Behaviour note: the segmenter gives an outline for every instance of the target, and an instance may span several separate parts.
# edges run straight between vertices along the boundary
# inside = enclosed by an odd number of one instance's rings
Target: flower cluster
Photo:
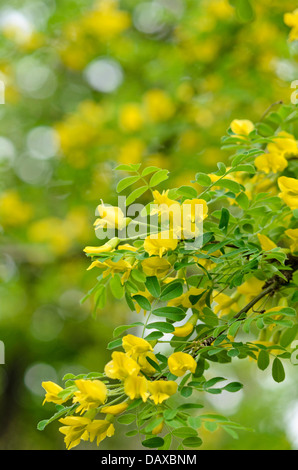
[[[57,385],[45,383],[46,401],[53,401],[67,416],[59,419],[65,426],[59,429],[65,434],[66,446],[70,448],[87,439],[99,441],[114,434],[114,422],[130,423],[136,420],[136,425],[145,436],[144,446],[169,449],[172,433],[182,438],[181,447],[197,447],[202,443],[197,431],[206,414],[191,418],[187,411],[202,407],[196,402],[179,405],[179,395],[186,398],[199,392],[220,393],[223,389],[234,393],[243,386],[238,382],[230,382],[221,389],[213,386],[226,378],[209,376],[212,362],[230,362],[234,357],[254,359],[261,370],[268,368],[272,357],[272,376],[277,383],[284,379],[283,361],[292,357],[290,347],[297,330],[295,325],[297,297],[296,293],[298,262],[298,219],[297,142],[293,133],[288,133],[288,123],[298,119],[295,107],[282,107],[279,116],[284,125],[278,125],[273,135],[263,138],[260,125],[247,120],[233,120],[222,145],[236,150],[229,167],[219,162],[217,171],[211,174],[197,173],[194,179],[200,187],[200,193],[190,185],[161,191],[154,188],[168,178],[168,172],[157,167],[140,169],[140,165],[121,165],[116,169],[129,174],[118,182],[117,192],[130,191],[128,198],[130,204],[150,191],[152,202],[145,206],[147,217],[155,216],[154,234],[151,225],[126,216],[119,206],[106,206],[102,201],[98,208],[95,229],[116,229],[116,236],[97,246],[87,246],[84,251],[92,261],[89,267],[98,271],[97,283],[87,297],[95,297],[95,310],[104,306],[108,285],[116,299],[124,297],[131,311],[144,312],[144,321],[117,327],[114,332],[115,339],[109,343],[108,349],[115,349],[102,374],[96,373],[81,377],[68,376],[65,390]],[[121,238],[122,229],[138,223],[144,230],[133,237]],[[195,229],[192,238],[185,237],[185,220]],[[248,334],[255,333],[255,327],[261,333],[253,342]],[[137,334],[124,334],[128,328],[137,328]],[[200,246],[196,244],[196,231],[202,236]],[[227,418],[223,427],[234,427]],[[105,414],[105,419],[97,419],[97,413]],[[72,400],[70,408],[63,403]],[[167,228],[162,222],[166,215]]]

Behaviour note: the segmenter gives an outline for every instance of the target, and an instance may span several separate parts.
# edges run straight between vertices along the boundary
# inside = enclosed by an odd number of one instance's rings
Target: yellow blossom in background
[[[148,383],[145,377],[133,374],[126,378],[124,382],[124,389],[127,396],[132,400],[139,398],[142,398],[143,402],[146,402],[149,395],[148,390]]]
[[[142,127],[143,123],[143,114],[141,109],[139,105],[135,103],[127,103],[121,107],[119,117],[119,121],[121,126],[125,131],[129,132],[133,132],[137,131]]]
[[[43,404],[46,402],[50,402],[58,404],[62,404],[65,400],[58,396],[59,392],[63,391],[63,388],[53,382],[49,381],[45,382],[42,382],[42,386],[46,391],[45,400],[44,398]]]
[[[120,148],[119,153],[117,159],[120,162],[118,163],[129,164],[141,162],[145,153],[146,147],[144,141],[138,138],[132,138],[127,140]]]
[[[237,291],[245,296],[247,304],[249,302],[260,293],[262,292],[262,289],[264,285],[264,281],[259,280],[255,277],[252,277],[236,289],[238,290]]]
[[[160,89],[152,89],[147,92],[144,96],[144,100],[145,112],[150,120],[154,122],[159,122],[166,121],[172,117],[175,112],[175,107],[172,100],[166,92]]]
[[[169,398],[176,393],[178,386],[177,382],[171,381],[155,380],[157,381],[149,382],[148,385],[148,389],[150,393],[151,394],[149,398],[154,401],[156,405],[161,403]]]
[[[285,176],[281,176],[283,177],[278,178],[278,185],[281,191],[281,193],[279,193],[279,196],[284,202],[287,205],[293,210],[298,208],[298,180],[294,178],[290,178]]]
[[[285,231],[285,233],[293,242],[290,246],[291,251],[294,253],[298,251],[298,229],[289,229]]]
[[[237,307],[237,301],[238,299],[237,294],[234,298],[222,292],[220,293],[216,292],[218,291],[213,291],[213,295],[214,301],[216,304],[214,307],[214,313],[219,315],[220,319],[223,316],[227,315],[231,312],[232,308],[233,306],[233,308]]]
[[[85,380],[81,379],[75,381],[75,385],[78,387],[78,391],[74,393],[73,402],[76,403],[78,402],[80,404],[76,410],[79,414],[80,411],[82,415],[83,411],[84,412],[97,407],[105,402],[107,398],[107,389],[106,385],[102,382],[98,380]]]
[[[70,416],[65,418],[61,418],[59,421],[66,426],[59,427],[60,432],[65,435],[64,441],[68,450],[78,445],[81,440],[86,440],[85,441],[89,439],[89,432],[87,431],[87,427],[92,421],[88,418],[82,417]]]
[[[258,235],[257,235],[262,248],[265,251],[269,251],[277,247],[277,245],[273,242],[266,236],[262,234],[258,233]]]
[[[114,351],[112,354],[112,359],[105,367],[105,373],[109,378],[123,380],[130,375],[137,374],[140,370],[140,366],[132,358],[128,357],[125,353]]]
[[[0,195],[0,225],[10,227],[17,227],[22,225],[26,223],[32,217],[33,211],[32,207],[27,203],[22,200],[17,192],[13,190],[10,190],[5,192]]]
[[[291,13],[286,13],[284,16],[284,21],[286,25],[292,28],[292,29],[289,35],[289,39],[292,41],[298,40],[298,8]]]
[[[179,377],[183,376],[186,372],[187,371],[194,373],[196,369],[197,365],[197,364],[193,357],[189,354],[188,354],[181,352],[177,352],[172,354],[171,355],[168,359],[168,364],[170,372],[174,375],[178,377]]]

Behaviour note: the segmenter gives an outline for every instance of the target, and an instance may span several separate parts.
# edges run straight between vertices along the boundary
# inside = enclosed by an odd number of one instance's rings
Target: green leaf
[[[165,170],[160,170],[151,177],[149,185],[151,187],[153,187],[168,179],[168,170],[164,169]]]
[[[184,439],[183,438],[182,444],[186,447],[192,448],[196,448],[201,446],[203,442],[201,438],[197,437],[188,437]]]
[[[151,323],[146,326],[147,329],[155,329],[165,333],[173,333],[175,329],[174,326],[169,323],[163,322],[153,322],[155,323]]]
[[[127,413],[117,418],[117,421],[121,424],[128,425],[135,421],[136,417],[136,415],[131,413]]]
[[[198,403],[184,403],[186,404],[179,405],[177,409],[180,410],[197,409],[203,408],[205,406]]]
[[[197,197],[197,193],[196,189],[190,186],[181,186],[181,187],[177,189],[177,193],[182,196],[186,197],[190,199],[192,199]]]
[[[139,167],[140,169],[141,164],[120,164],[122,165],[118,165],[115,169],[117,171],[122,171],[133,172],[138,171]]]
[[[151,433],[154,428],[160,424],[163,420],[163,416],[160,417],[156,418],[155,418],[146,426],[144,430],[146,434],[147,433]]]
[[[178,297],[182,295],[183,291],[183,286],[182,288],[181,282],[173,281],[165,287],[161,294],[160,299],[162,301],[166,301],[171,300]]]
[[[139,295],[135,295],[131,298],[136,301],[141,308],[146,311],[150,311],[151,309],[151,305],[147,298],[143,296],[138,294]]]
[[[241,208],[245,210],[248,209],[250,203],[248,198],[246,194],[244,192],[240,192],[236,198],[236,202],[238,203]]]
[[[270,362],[270,358],[268,352],[265,350],[261,350],[259,353],[257,363],[258,367],[260,370],[264,370],[268,367]]]
[[[151,448],[159,448],[164,445],[164,439],[163,439],[160,437],[155,437],[147,439],[141,442],[144,447]]]
[[[115,274],[110,280],[110,288],[113,295],[116,299],[120,299],[123,297],[124,293],[124,288],[121,282],[121,279],[119,275],[117,274]]]
[[[136,189],[127,197],[126,202],[126,206],[130,205],[131,204],[138,198],[147,191],[148,187],[147,186],[143,186],[141,187]]]
[[[159,331],[154,331],[144,338],[147,341],[155,341],[163,337],[163,333]]]
[[[289,346],[292,342],[297,337],[298,333],[298,325],[296,324],[291,328],[287,329],[282,335],[280,339],[280,345],[284,347],[285,347]]]
[[[239,193],[241,191],[241,187],[240,184],[234,181],[229,179],[224,178],[220,180],[219,179],[216,183],[216,186],[218,186],[222,188],[227,189],[235,193]]]
[[[228,226],[230,215],[229,211],[226,208],[222,208],[220,221],[219,224],[219,229],[226,231]]]
[[[108,343],[107,348],[107,349],[111,350],[116,348],[122,345],[122,338],[120,338],[115,340],[114,340]]]
[[[253,9],[249,0],[236,0],[236,6],[235,4],[236,12],[236,13],[239,19],[244,22],[248,22],[252,21],[254,17],[254,13]],[[272,135],[272,132],[271,134],[268,135]]]
[[[185,313],[181,308],[175,307],[162,307],[155,309],[151,312],[156,316],[158,316],[168,318],[169,320],[176,321],[180,321],[184,319],[185,317]]]
[[[152,173],[160,170],[161,169],[155,166],[151,166],[146,168],[142,171],[142,175],[143,177],[148,175]]]
[[[203,173],[197,173],[195,177],[196,181],[196,182],[202,186],[208,186],[212,184],[212,180],[211,179],[207,174]]]
[[[137,326],[143,326],[143,323],[141,322],[135,322],[135,323],[128,325],[121,325],[115,328],[113,332],[113,337],[116,337],[120,335],[128,329],[133,328]]]
[[[276,357],[273,362],[272,369],[272,376],[274,380],[278,383],[282,382],[285,378],[285,373],[283,365],[281,361]]]
[[[192,437],[196,437],[197,435],[197,431],[190,427],[184,426],[173,430],[172,433],[174,435],[177,437],[181,438]]]
[[[154,297],[157,298],[160,296],[160,285],[158,280],[156,276],[148,276],[146,280],[145,285],[150,294]]]
[[[238,382],[232,382],[223,387],[223,390],[233,393],[237,392],[243,388],[243,384],[242,384]]]
[[[126,178],[125,178],[120,181],[119,182],[116,188],[117,193],[119,193],[128,187],[136,182],[140,179],[140,176],[130,176]]]

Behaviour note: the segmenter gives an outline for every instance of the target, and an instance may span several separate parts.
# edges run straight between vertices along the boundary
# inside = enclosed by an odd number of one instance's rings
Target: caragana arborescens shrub
[[[186,185],[161,191],[155,187],[168,179],[168,171],[154,167],[141,168],[141,164],[121,165],[116,168],[122,178],[118,181],[117,192],[127,195],[127,207],[139,200],[147,200],[142,212],[145,219],[155,214],[154,236],[148,230],[149,224],[139,222],[137,217],[127,216],[120,207],[106,206],[102,201],[97,210],[96,231],[113,229],[116,235],[97,246],[84,248],[97,281],[94,287],[86,296],[94,299],[94,312],[104,306],[107,293],[118,299],[124,298],[132,311],[142,312],[138,322],[117,327],[108,346],[112,357],[103,370],[75,376],[69,373],[65,377],[65,389],[51,382],[44,382],[45,401],[56,403],[56,415],[38,424],[40,429],[57,419],[63,424],[60,429],[68,449],[78,445],[81,439],[100,442],[115,433],[114,424],[135,424],[135,430],[128,432],[127,436],[140,434],[143,447],[169,449],[178,438],[180,449],[201,446],[200,429],[202,425],[212,431],[219,427],[237,437],[237,431],[245,428],[223,416],[203,413],[199,392],[219,394],[224,390],[232,393],[241,389],[243,384],[215,376],[206,380],[205,373],[212,374],[212,364],[223,365],[232,361],[252,358],[261,371],[271,367],[274,380],[278,383],[285,379],[284,361],[297,364],[296,338],[298,331],[296,309],[298,301],[298,147],[294,133],[298,118],[297,107],[283,105],[273,112],[269,110],[258,124],[245,120],[234,120],[222,142],[231,153],[229,167],[219,162],[217,171],[211,174],[196,173],[195,180],[201,189]],[[139,227],[139,233],[122,238],[122,231],[134,225]],[[181,214],[180,224],[174,217],[173,208]],[[184,221],[189,222],[193,233],[190,237]],[[165,228],[163,223],[165,214],[169,225]],[[173,396],[181,396],[172,406]],[[196,205],[201,208],[199,215],[195,210]]]

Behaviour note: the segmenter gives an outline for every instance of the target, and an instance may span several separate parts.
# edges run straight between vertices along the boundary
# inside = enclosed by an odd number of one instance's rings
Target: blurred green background
[[[0,3],[0,80],[5,84],[5,104],[0,104],[0,238],[0,339],[5,343],[5,364],[0,366],[0,449],[64,449],[63,436],[58,433],[56,424],[51,425],[42,433],[36,430],[36,423],[53,413],[51,404],[41,405],[43,398],[42,380],[52,380],[60,383],[64,374],[101,370],[110,357],[106,347],[115,326],[131,321],[131,315],[122,301],[111,300],[94,320],[90,314],[92,306],[87,302],[80,306],[80,300],[94,283],[94,273],[85,271],[89,264],[82,251],[84,246],[98,244],[92,226],[96,207],[102,198],[107,203],[115,202],[116,179],[112,169],[119,163],[142,163],[170,169],[172,185],[189,182],[197,171],[214,170],[217,160],[226,161],[229,153],[220,151],[220,139],[233,119],[258,120],[270,105],[281,100],[290,103],[292,81],[298,78],[297,42],[288,42],[289,29],[283,22],[284,13],[293,11],[297,5],[295,1],[265,0],[150,0],[98,1],[82,0],[13,0]],[[198,401],[206,403],[206,410],[219,412],[255,429],[255,433],[242,433],[239,441],[222,431],[204,433],[204,449],[298,449],[298,390],[295,397],[295,367],[283,384],[277,385],[251,362],[240,362],[236,360],[218,373],[246,383],[245,391],[206,398],[199,396]],[[100,448],[115,449],[140,448],[140,443],[123,437],[125,431],[119,430],[115,436],[102,444]]]

